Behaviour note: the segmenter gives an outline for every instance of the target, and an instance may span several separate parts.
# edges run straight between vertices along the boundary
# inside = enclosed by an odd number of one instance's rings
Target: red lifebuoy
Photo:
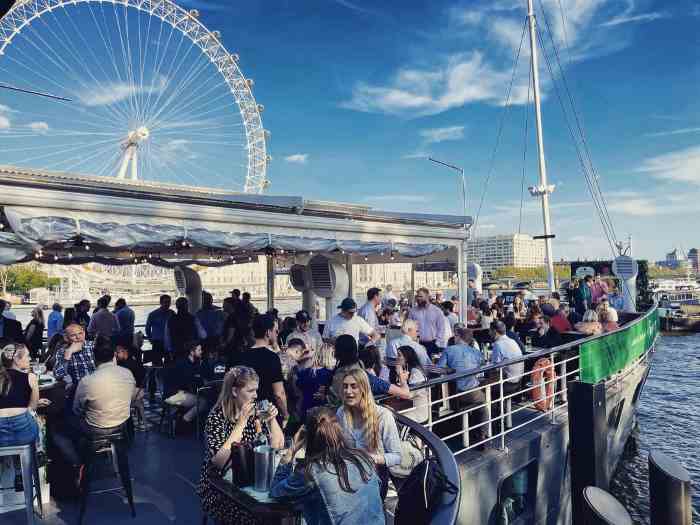
[[[540,358],[535,363],[532,372],[532,382],[531,397],[537,410],[545,412],[553,407],[554,401],[554,390],[556,382],[556,375],[552,361],[548,358]]]

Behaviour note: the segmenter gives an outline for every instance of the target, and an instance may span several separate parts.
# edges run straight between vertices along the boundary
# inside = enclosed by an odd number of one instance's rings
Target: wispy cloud
[[[512,70],[514,54],[520,45],[523,33],[524,11],[521,3],[516,1],[482,1],[474,0],[466,7],[447,8],[444,27],[436,32],[445,35],[444,52],[438,51],[400,66],[382,82],[357,82],[352,89],[351,96],[340,105],[344,108],[363,112],[404,116],[409,118],[433,115],[471,104],[502,105]],[[548,23],[540,22],[543,28],[551,30],[552,38],[559,49],[566,48],[564,64],[569,64],[617,51],[629,45],[631,38],[628,32],[617,31],[616,27],[624,23],[641,22],[669,16],[666,12],[636,13],[636,0],[628,0],[622,4],[617,0],[542,0]],[[510,103],[523,105],[527,100],[529,47],[523,44]],[[542,79],[541,92],[546,97],[550,87],[546,76]],[[552,53],[550,39],[545,35],[544,40],[548,52]],[[464,51],[454,54],[455,40]],[[567,16],[559,16],[560,4]],[[540,21],[545,17],[539,12]]]
[[[633,15],[621,15],[613,18],[601,24],[602,27],[611,27],[631,23],[642,23],[670,17],[670,14],[665,12],[650,12],[648,13],[644,13]]]
[[[133,96],[140,94],[158,93],[164,90],[168,86],[167,78],[163,76],[159,76],[159,78],[154,80],[151,85],[138,86],[123,82],[115,82],[104,84],[98,84],[90,87],[81,92],[77,93],[78,100],[84,105],[89,107],[111,105],[119,102]]]
[[[31,122],[28,126],[30,129],[38,133],[42,134],[48,132],[50,128],[48,123],[43,121],[39,121],[35,122]]]
[[[449,127],[436,128],[428,129],[424,129],[419,132],[420,135],[424,140],[426,144],[440,143],[446,141],[454,141],[464,138],[464,126],[451,126]]]
[[[430,156],[430,152],[420,151],[416,151],[416,152],[408,154],[403,155],[401,159],[426,159]]]
[[[294,154],[284,157],[284,159],[286,162],[298,164],[306,164],[308,160],[309,155],[305,154],[297,153],[298,154]]]
[[[378,14],[378,12],[359,5],[353,2],[346,0],[332,0],[336,3],[346,8],[359,13],[370,15],[374,15]]]
[[[650,173],[653,177],[658,179],[684,183],[700,184],[700,144],[687,148],[645,159],[637,170],[639,172]]]
[[[5,105],[0,104],[0,130],[6,130],[11,128],[11,122],[8,114],[12,112],[11,108]]]
[[[650,133],[645,134],[645,136],[652,137],[667,136],[687,134],[700,133],[700,127],[691,127],[689,128],[682,128],[674,130]]]

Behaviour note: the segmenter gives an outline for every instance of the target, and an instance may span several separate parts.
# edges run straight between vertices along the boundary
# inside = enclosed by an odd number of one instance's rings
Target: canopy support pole
[[[466,235],[458,250],[458,271],[459,299],[460,303],[459,308],[459,316],[461,321],[466,324],[467,322],[468,309],[470,302],[468,292],[468,280],[469,282],[468,271],[467,240]]]
[[[415,291],[415,264],[411,262],[411,290],[409,299],[409,303],[412,307],[414,305]]]
[[[352,255],[346,255],[346,263],[345,265],[348,276],[348,297],[354,297],[353,269]]]
[[[266,257],[266,274],[267,280],[266,284],[267,298],[267,309],[268,311],[274,308],[275,282],[275,259],[274,255],[269,255],[271,256]]]

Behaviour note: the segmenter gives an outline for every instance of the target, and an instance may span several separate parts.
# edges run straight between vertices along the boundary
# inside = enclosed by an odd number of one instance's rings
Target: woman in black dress
[[[43,343],[44,321],[43,311],[40,305],[31,310],[31,320],[28,324],[25,330],[25,342],[30,351],[32,359],[35,359],[42,356],[43,352]]]
[[[256,403],[259,378],[253,369],[241,365],[233,368],[226,374],[218,400],[207,419],[206,428],[206,445],[205,456],[197,492],[201,499],[204,512],[214,519],[217,524],[258,525],[258,520],[244,509],[221,495],[209,483],[210,476],[223,476],[222,469],[229,458],[232,445],[239,443],[252,443],[261,431],[265,433],[272,448],[282,448],[284,444],[284,435],[276,419],[277,411],[272,403],[264,417],[256,412]]]

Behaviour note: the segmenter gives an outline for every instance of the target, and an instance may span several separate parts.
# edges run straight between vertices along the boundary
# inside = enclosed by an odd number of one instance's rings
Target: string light
[[[72,252],[68,252],[68,258],[71,259],[73,258],[73,254]]]
[[[55,254],[53,258],[55,260],[53,261],[58,261],[59,258],[57,254]]]
[[[90,250],[90,246],[89,244],[85,244],[85,246],[84,247],[86,251],[89,251]]]

